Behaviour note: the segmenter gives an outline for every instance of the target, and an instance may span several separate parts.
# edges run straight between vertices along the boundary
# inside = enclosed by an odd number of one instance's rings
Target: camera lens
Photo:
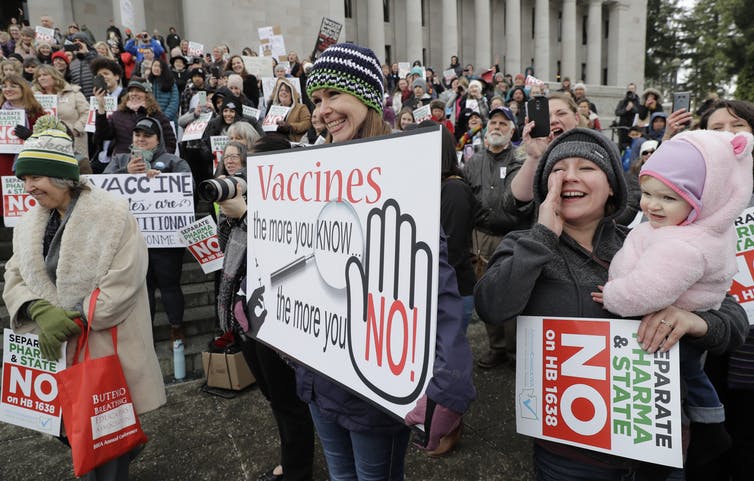
[[[211,179],[201,182],[198,187],[198,196],[205,201],[214,202],[222,202],[237,195],[237,191],[246,192],[246,182],[242,177],[232,176],[220,179]]]

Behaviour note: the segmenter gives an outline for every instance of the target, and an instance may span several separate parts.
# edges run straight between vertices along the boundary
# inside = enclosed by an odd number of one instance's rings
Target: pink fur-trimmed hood
[[[748,204],[752,194],[752,151],[754,147],[754,135],[744,132],[735,134],[705,130],[698,130],[682,133],[663,143],[642,168],[640,175],[649,175],[658,179],[676,192],[694,208],[685,223],[694,223],[720,233],[730,229],[735,219]]]

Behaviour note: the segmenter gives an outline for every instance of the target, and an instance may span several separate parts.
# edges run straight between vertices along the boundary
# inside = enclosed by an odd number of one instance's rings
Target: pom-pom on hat
[[[308,76],[306,88],[309,96],[316,90],[328,88],[351,94],[382,115],[384,98],[384,80],[380,63],[373,51],[368,48],[349,43],[342,43],[329,46],[315,62]]]
[[[36,132],[26,140],[21,151],[18,156],[15,167],[15,173],[17,177],[22,178],[27,175],[35,175],[74,180],[79,180],[79,167],[78,162],[74,156],[73,141],[67,134],[56,129],[48,129],[40,132]]]

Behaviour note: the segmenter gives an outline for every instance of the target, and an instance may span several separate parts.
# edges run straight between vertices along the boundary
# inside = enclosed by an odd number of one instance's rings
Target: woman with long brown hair
[[[259,98],[259,87],[257,77],[246,70],[242,57],[239,55],[232,55],[228,60],[225,66],[225,71],[231,71],[241,76],[243,80],[243,90],[244,94],[249,100],[254,108],[258,108]]]
[[[140,79],[133,78],[129,83],[127,93],[122,98],[117,110],[108,118],[105,111],[105,90],[100,90],[97,95],[98,105],[96,120],[95,143],[101,140],[111,140],[108,154],[128,153],[132,142],[132,133],[137,121],[144,117],[152,117],[160,122],[164,136],[165,148],[167,152],[175,152],[176,146],[176,138],[169,120],[160,110],[159,106],[151,92],[151,86]]]
[[[88,148],[87,135],[85,130],[89,109],[89,103],[78,87],[67,83],[60,72],[50,65],[41,65],[35,73],[32,88],[36,92],[47,95],[54,95],[58,96],[57,107],[57,116],[70,130],[73,135],[75,152],[88,157]]]

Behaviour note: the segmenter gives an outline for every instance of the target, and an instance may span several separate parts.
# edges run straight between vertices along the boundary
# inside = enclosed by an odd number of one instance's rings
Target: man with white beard
[[[528,211],[513,215],[503,210],[502,199],[508,166],[514,159],[514,149],[510,142],[516,127],[514,114],[507,107],[491,110],[484,139],[486,149],[473,155],[464,167],[464,174],[481,206],[483,212],[478,220],[472,237],[473,245],[473,254],[477,254],[485,262],[490,258],[505,234],[511,231],[529,227],[532,214]],[[491,349],[477,360],[477,365],[485,370],[505,363],[515,352],[515,323],[510,322],[500,326],[485,324]]]

